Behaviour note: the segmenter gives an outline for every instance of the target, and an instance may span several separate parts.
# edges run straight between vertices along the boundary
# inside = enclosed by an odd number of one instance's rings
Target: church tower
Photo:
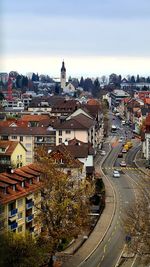
[[[61,70],[61,78],[60,76],[61,80],[60,78],[61,82],[61,87],[63,90],[66,86],[66,70],[65,65],[63,60]]]

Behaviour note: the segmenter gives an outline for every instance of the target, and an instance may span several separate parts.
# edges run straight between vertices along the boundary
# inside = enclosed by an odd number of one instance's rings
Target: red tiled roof
[[[149,113],[145,120],[145,125],[148,126],[150,125],[150,113]]]
[[[5,127],[0,127],[0,135],[21,135],[25,136],[23,135],[38,136],[49,135],[50,131],[50,130],[46,129],[48,128],[42,127],[7,127],[3,128]]]
[[[50,154],[54,159],[56,159],[61,160],[61,158],[66,165],[67,163],[69,167],[77,168],[83,165],[83,163],[81,163],[77,158],[76,160],[70,152],[67,145],[66,147],[64,144],[60,144],[62,145],[55,146]]]
[[[5,152],[0,152],[0,155],[9,155],[10,156],[12,154],[19,143],[18,141],[12,141],[4,140],[0,140],[0,148],[4,148],[5,150]],[[26,150],[25,147],[24,149]]]
[[[49,115],[23,115],[21,119],[23,121],[31,122],[32,121],[37,121],[38,122],[44,120],[49,120]]]
[[[26,196],[30,193],[38,190],[41,186],[41,182],[36,182],[33,178],[33,183],[31,184],[25,182],[26,186],[25,187],[21,187],[19,182],[25,180],[26,182],[29,178],[36,177],[34,176],[24,172],[22,169],[23,167],[19,169],[17,169],[12,173],[6,174],[8,173],[1,173],[0,176],[0,187],[3,188],[7,187],[7,194],[2,194],[4,193],[0,192],[0,200],[2,204],[4,204],[22,197]],[[27,166],[26,167],[26,171],[31,172],[33,173],[33,169],[38,169],[39,171],[39,167],[36,167],[35,164],[31,164]],[[12,190],[11,185],[16,185],[16,191]],[[37,177],[39,174],[39,172],[37,170],[38,175],[36,175]],[[30,169],[31,167],[31,171]]]
[[[72,118],[61,123],[57,123],[53,126],[57,129],[78,129],[83,130],[88,129],[92,126],[96,124],[95,123],[94,121],[83,114],[79,114],[79,115],[72,117]]]

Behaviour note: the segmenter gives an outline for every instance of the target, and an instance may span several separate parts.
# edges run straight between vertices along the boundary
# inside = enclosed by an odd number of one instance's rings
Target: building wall
[[[17,166],[17,168],[22,167],[20,166],[25,166],[26,164],[26,151],[24,147],[20,144],[19,143],[13,152],[11,156],[11,164]]]
[[[34,138],[33,136],[19,135],[11,135],[7,138],[9,138],[9,140],[16,141],[20,141],[27,150],[26,155],[26,161],[27,165],[29,163],[33,163],[34,159]]]
[[[58,144],[63,143],[65,143],[66,139],[67,141],[75,138],[83,142],[87,143],[88,141],[88,131],[76,130],[70,130],[70,133],[65,132],[68,130],[62,130],[62,135],[60,135],[60,131],[58,130],[56,130],[56,145],[60,145]],[[61,142],[60,141],[59,139],[61,139]]]
[[[40,205],[41,199],[41,195],[40,191],[37,191],[25,196],[10,202],[2,206],[1,205],[0,212],[0,232],[7,231],[13,231],[19,233],[24,233],[28,231],[33,235],[38,235],[41,229],[39,223],[37,223],[37,215],[39,214],[39,210],[37,209],[37,205]],[[12,202],[14,206],[14,210],[17,209],[17,212],[12,217],[10,214],[10,205]],[[34,203],[33,206],[28,209],[27,208],[27,201],[31,201]],[[14,224],[14,229],[10,229],[10,223]],[[27,221],[27,218],[30,218],[30,215],[33,215],[31,221]],[[4,225],[2,227],[2,225],[4,221]]]

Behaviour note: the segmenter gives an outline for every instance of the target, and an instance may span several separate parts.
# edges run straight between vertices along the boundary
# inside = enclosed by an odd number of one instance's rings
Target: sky
[[[150,0],[54,0],[1,0],[1,33],[2,38],[1,49],[0,72],[15,70],[23,74],[30,72],[36,72],[50,75],[52,77],[59,77],[62,60],[65,61],[67,76],[76,77],[99,77],[113,73],[125,75],[137,74],[150,77]]]

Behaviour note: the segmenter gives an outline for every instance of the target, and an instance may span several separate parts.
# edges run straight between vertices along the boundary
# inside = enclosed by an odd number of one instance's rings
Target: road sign
[[[131,236],[127,235],[126,236],[125,238],[126,242],[130,242],[131,240]]]

